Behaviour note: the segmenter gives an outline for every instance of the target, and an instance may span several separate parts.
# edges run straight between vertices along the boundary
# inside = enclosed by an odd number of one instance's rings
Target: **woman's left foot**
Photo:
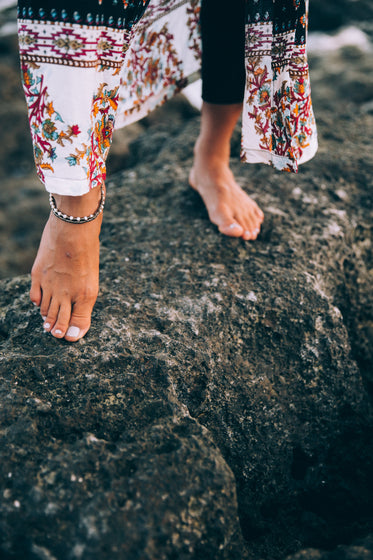
[[[229,158],[204,153],[203,148],[197,140],[194,163],[189,176],[189,183],[202,197],[209,215],[211,222],[218,226],[220,232],[226,235],[234,237],[241,237],[245,240],[255,240],[259,234],[264,215],[254,200],[249,197],[237,183],[229,167]]]

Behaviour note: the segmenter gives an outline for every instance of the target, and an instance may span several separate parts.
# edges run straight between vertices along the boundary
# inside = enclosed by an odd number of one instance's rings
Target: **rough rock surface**
[[[231,163],[239,180],[256,198],[267,215],[262,234],[255,244],[222,237],[209,222],[199,198],[186,184],[199,118],[192,115],[165,123],[166,114],[149,122],[148,132],[134,141],[127,169],[111,177],[102,238],[101,289],[89,335],[73,346],[42,334],[41,319],[28,300],[28,276],[1,281],[0,298],[0,453],[1,459],[0,558],[7,560],[138,560],[201,559],[252,560],[267,559],[368,560],[372,554],[372,424],[373,361],[372,297],[372,101],[371,60],[351,49],[314,63],[314,100],[320,135],[319,156],[302,167],[299,176],[277,173],[265,166],[242,166],[235,158]]]
[[[366,538],[360,540],[349,546],[345,546],[341,545],[331,551],[322,551],[315,549],[306,549],[288,557],[286,560],[373,560],[373,536],[369,536]]]

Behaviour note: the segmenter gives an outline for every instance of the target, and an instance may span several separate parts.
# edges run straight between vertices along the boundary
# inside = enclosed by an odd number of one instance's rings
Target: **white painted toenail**
[[[50,329],[50,326],[52,326],[48,323],[44,323],[43,328],[46,330]]]
[[[60,329],[56,329],[54,332],[54,334],[60,335],[61,333],[62,335],[62,331]]]
[[[232,229],[235,228],[240,227],[237,223],[233,223],[229,225],[228,228],[228,229]]]
[[[259,233],[260,230],[257,228],[256,227],[253,231],[254,235],[255,234]]]
[[[43,321],[45,321],[47,317],[46,316],[42,316]]]
[[[74,326],[70,326],[67,331],[66,334],[67,336],[72,337],[74,338],[79,336],[80,332],[80,330],[78,327]]]

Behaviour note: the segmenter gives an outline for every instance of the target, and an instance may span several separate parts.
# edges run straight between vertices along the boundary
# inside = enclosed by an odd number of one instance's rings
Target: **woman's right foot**
[[[51,213],[43,232],[38,252],[31,273],[31,282],[30,299],[35,305],[39,306],[43,321],[44,330],[51,333],[55,338],[64,338],[68,341],[76,341],[83,337],[90,328],[92,310],[98,295],[99,277],[99,236],[102,220],[102,213],[92,222],[77,225],[64,222]],[[99,204],[100,189],[95,188],[86,195],[78,197],[64,197],[55,195],[57,207],[70,215],[84,216],[93,212]]]

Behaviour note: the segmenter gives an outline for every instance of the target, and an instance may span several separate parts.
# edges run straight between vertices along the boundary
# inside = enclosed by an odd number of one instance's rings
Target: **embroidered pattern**
[[[93,28],[70,24],[56,25],[47,25],[43,23],[20,20],[18,33],[21,59],[28,62],[41,63],[90,68],[95,67],[102,68],[120,68],[123,62],[123,52],[128,48],[130,33],[124,30],[117,30],[103,27]]]
[[[37,172],[43,183],[45,179],[45,170],[54,171],[53,163],[56,159],[58,146],[65,147],[66,143],[73,144],[73,139],[79,136],[81,132],[77,124],[69,125],[66,126],[61,116],[55,109],[52,100],[50,100],[46,85],[45,87],[43,76],[37,78],[33,73],[33,66],[22,63],[22,80],[29,111],[29,119],[33,142],[33,149]]]
[[[93,120],[92,127],[88,132],[91,142],[90,148],[87,152],[88,160],[88,179],[90,179],[93,186],[99,185],[106,179],[106,170],[105,163],[112,140],[112,135],[114,130],[115,116],[118,104],[118,92],[119,86],[111,90],[107,89],[108,84],[104,83],[99,86],[98,92],[93,96],[92,113]]]
[[[134,44],[126,65],[125,79],[121,79],[121,86],[127,93],[135,98],[135,103],[128,113],[139,110],[144,103],[148,100],[148,97],[154,95],[153,89],[160,85],[162,89],[171,87],[175,88],[175,92],[179,91],[185,84],[182,67],[182,62],[178,57],[176,49],[172,47],[176,38],[169,32],[167,24],[165,24],[159,32],[150,32],[145,29]],[[160,54],[156,59],[153,55],[154,51]]]
[[[199,0],[192,0],[187,8],[187,13],[188,17],[187,21],[187,25],[189,29],[189,39],[190,47],[194,53],[197,60],[201,60],[201,46],[199,38],[200,34],[200,4]]]
[[[124,126],[143,116],[196,78],[199,69],[201,50],[199,17],[201,0],[100,0],[89,2],[65,0],[66,8],[45,7],[45,0],[19,0],[19,39],[23,78],[38,174],[50,192],[65,193],[66,183],[70,184],[69,194],[81,194],[105,179],[105,163],[115,126]],[[245,49],[246,83],[242,124],[242,157],[244,161],[269,163],[280,169],[296,171],[298,164],[312,157],[318,145],[311,102],[309,77],[305,46],[307,27],[308,0],[253,0],[246,3],[246,30]]]
[[[314,118],[310,94],[309,72],[304,44],[301,35],[297,38],[295,30],[273,34],[271,23],[260,22],[246,25],[246,50],[245,54],[247,79],[245,92],[244,121],[253,123],[254,130],[258,137],[260,149],[268,153],[268,162],[280,169],[290,171],[297,171],[298,161],[307,156],[307,148],[315,151],[317,144]],[[241,155],[243,161],[251,161],[252,149],[245,146],[244,138]],[[296,12],[300,5],[300,1],[294,4]]]
[[[88,131],[88,136],[90,139],[90,145],[83,144],[66,158],[70,166],[74,166],[81,165],[85,171],[92,188],[101,185],[106,177],[106,168],[105,163],[112,140],[115,120],[115,114],[118,102],[118,87],[113,90],[108,90],[106,83],[100,84],[98,92],[93,97],[92,115],[93,121],[92,126]]]

